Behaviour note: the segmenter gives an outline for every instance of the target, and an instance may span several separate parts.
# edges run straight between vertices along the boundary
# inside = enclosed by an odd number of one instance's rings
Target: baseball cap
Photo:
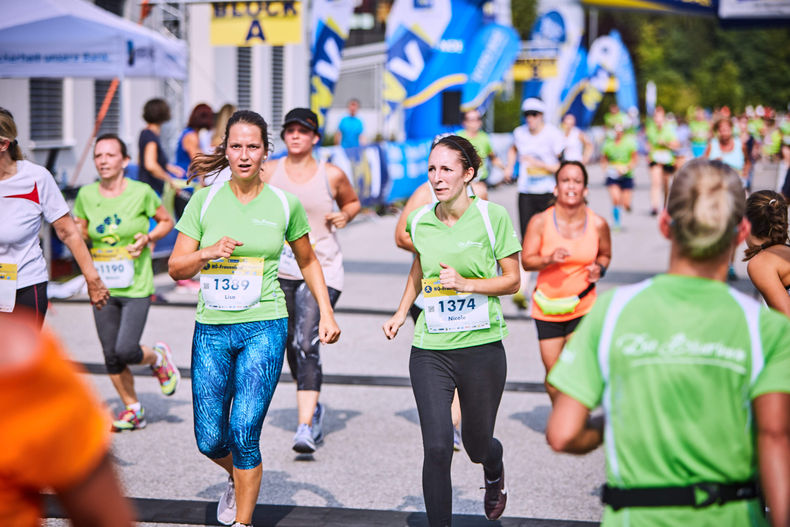
[[[319,134],[318,123],[318,117],[314,112],[307,108],[294,108],[287,113],[284,119],[283,126],[283,130],[289,124],[296,122],[304,126],[314,132]]]
[[[532,111],[541,113],[545,113],[545,106],[544,102],[540,99],[536,98],[527,98],[522,102],[521,109],[522,113]]]

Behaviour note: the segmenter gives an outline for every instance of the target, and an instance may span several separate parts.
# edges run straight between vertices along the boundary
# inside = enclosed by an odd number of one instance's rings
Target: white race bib
[[[283,274],[301,279],[302,275],[294,254],[288,242],[284,242],[283,249],[281,253],[279,264],[279,272]]]
[[[259,303],[262,289],[262,279],[264,267],[264,259],[252,257],[239,257],[237,258],[224,258],[208,262],[201,272],[200,277],[201,289],[205,306],[210,309],[225,311],[239,311],[253,307]]]
[[[95,267],[100,277],[106,286],[111,289],[127,288],[132,284],[134,276],[134,263],[131,257],[125,248],[103,248],[105,249],[93,248],[91,252]]]
[[[664,164],[670,164],[672,161],[672,155],[670,151],[664,150],[659,150],[654,152],[653,156],[653,160],[657,163]]]
[[[0,312],[13,312],[16,297],[17,285],[17,265],[12,263],[0,263]]]
[[[422,279],[422,291],[424,299],[424,307],[425,319],[429,333],[440,333],[465,331],[490,328],[490,323],[488,304],[488,299],[486,295],[471,293],[461,293],[441,286],[438,278]]]

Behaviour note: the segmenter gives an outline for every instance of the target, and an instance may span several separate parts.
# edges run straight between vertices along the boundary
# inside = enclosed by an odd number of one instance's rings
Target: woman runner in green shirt
[[[790,320],[724,284],[730,256],[749,234],[749,222],[744,218],[745,198],[738,174],[722,162],[696,159],[685,164],[675,177],[666,208],[659,217],[659,230],[671,243],[668,273],[603,294],[581,323],[547,379],[560,391],[547,425],[547,440],[554,450],[579,454],[591,451],[603,442],[606,454],[603,526],[685,526],[732,527],[768,525],[759,497],[761,488],[769,509],[772,526],[790,526]],[[601,403],[605,420],[589,420],[589,411]]]
[[[173,221],[150,185],[125,178],[124,169],[129,161],[125,144],[114,134],[104,134],[97,139],[94,149],[94,161],[99,177],[99,182],[84,186],[79,190],[74,207],[74,216],[85,240],[90,240],[94,264],[110,292],[110,298],[104,309],[93,308],[95,324],[104,355],[108,374],[125,407],[112,426],[113,431],[135,430],[146,427],[145,414],[134,388],[134,378],[127,365],[148,364],[160,383],[163,394],[169,396],[174,394],[180,377],[167,344],[158,341],[153,347],[140,344],[154,288],[150,245],[167,235],[173,229]],[[149,218],[154,218],[156,225],[149,233]]]
[[[450,468],[453,452],[453,427],[451,417],[451,401],[457,388],[463,419],[462,436],[464,448],[472,461],[483,464],[485,481],[484,509],[487,518],[493,520],[502,516],[506,502],[502,444],[492,435],[506,376],[506,359],[502,342],[507,332],[498,296],[515,292],[519,287],[518,253],[521,248],[507,212],[503,207],[468,195],[467,190],[482,163],[474,147],[464,138],[452,135],[443,137],[434,144],[429,157],[428,177],[439,202],[414,210],[406,225],[417,253],[398,310],[383,328],[388,339],[394,338],[403,324],[419,291],[423,291],[425,308],[417,320],[410,359],[410,376],[420,419],[424,447],[423,490],[430,527],[449,527],[452,519],[452,491]],[[503,269],[500,277],[497,272],[497,264]]]

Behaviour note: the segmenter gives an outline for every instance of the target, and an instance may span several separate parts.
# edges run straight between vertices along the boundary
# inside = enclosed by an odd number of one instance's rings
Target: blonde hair
[[[745,196],[740,177],[732,168],[720,161],[711,161],[703,159],[695,159],[685,164],[677,174],[670,190],[667,205],[667,211],[671,218],[671,227],[674,239],[678,244],[683,255],[695,260],[705,260],[719,256],[728,249],[737,232],[737,226],[743,217],[745,209]]]
[[[13,161],[18,161],[23,159],[23,155],[17,141],[17,135],[18,133],[16,125],[12,115],[9,111],[4,108],[0,108],[0,139],[4,139],[10,141],[8,152]]]
[[[221,107],[216,116],[214,123],[214,130],[211,141],[212,147],[219,147],[223,143],[225,136],[223,135],[226,131],[228,121],[236,111],[236,107],[228,102]]]

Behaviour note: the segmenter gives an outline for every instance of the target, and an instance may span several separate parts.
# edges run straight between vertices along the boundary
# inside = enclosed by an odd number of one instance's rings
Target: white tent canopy
[[[2,2],[3,9],[0,18],[0,77],[52,77],[87,77],[96,78],[153,77],[183,79],[187,78],[187,51],[184,41],[166,37],[82,0],[16,0]]]

